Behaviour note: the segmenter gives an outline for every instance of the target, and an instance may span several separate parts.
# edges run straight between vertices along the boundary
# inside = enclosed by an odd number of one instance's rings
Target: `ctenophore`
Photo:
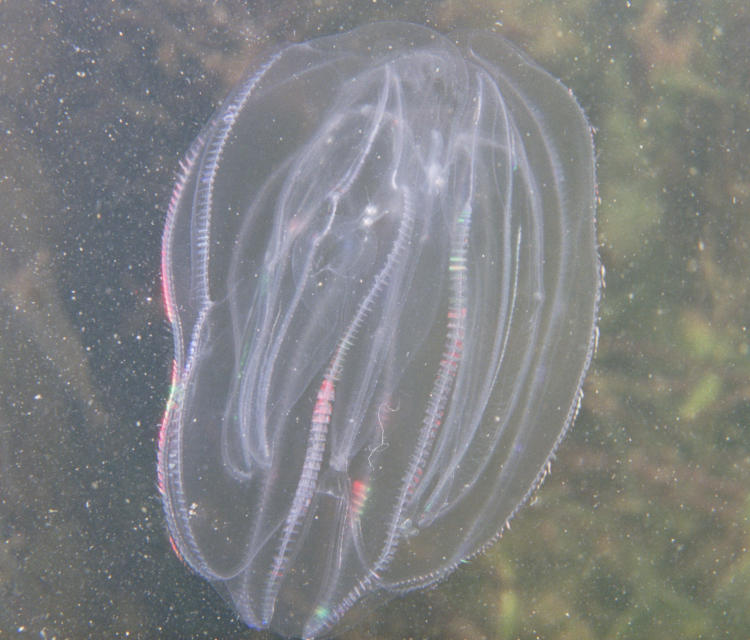
[[[158,475],[171,540],[182,559],[225,597],[245,623],[290,637],[317,638],[331,635],[390,597],[435,583],[497,539],[509,521],[544,478],[554,452],[578,412],[583,379],[594,350],[600,278],[595,229],[595,181],[592,137],[586,118],[569,90],[495,33],[465,30],[446,35],[412,23],[384,22],[282,49],[254,69],[226,100],[189,150],[169,207],[162,252],[164,297],[176,344],[171,392],[160,433]]]

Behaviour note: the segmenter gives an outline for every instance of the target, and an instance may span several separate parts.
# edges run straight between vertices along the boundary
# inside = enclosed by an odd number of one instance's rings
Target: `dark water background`
[[[297,41],[376,19],[413,19],[446,31],[456,26],[495,27],[572,88],[596,129],[600,197],[599,236],[607,277],[598,354],[587,382],[582,413],[537,497],[489,554],[470,563],[439,588],[395,602],[345,638],[738,638],[750,629],[750,336],[750,39],[750,10],[742,0],[681,1],[457,2],[150,2],[11,2],[0,3],[0,637],[39,638],[253,638],[207,584],[187,571],[170,551],[155,483],[155,438],[167,393],[172,343],[163,314],[158,274],[161,229],[179,159],[229,87],[241,77],[249,59],[276,43]]]

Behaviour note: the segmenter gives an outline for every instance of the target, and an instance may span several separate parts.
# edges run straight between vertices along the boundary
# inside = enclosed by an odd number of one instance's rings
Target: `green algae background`
[[[586,383],[582,413],[553,464],[551,476],[497,544],[435,589],[396,600],[341,638],[527,639],[738,638],[750,636],[750,250],[750,9],[744,0],[628,0],[387,2],[91,1],[0,2],[0,593],[0,638],[268,638],[244,628],[207,584],[189,573],[170,551],[156,488],[155,441],[168,386],[172,342],[163,316],[159,278],[160,233],[179,158],[252,57],[281,42],[296,41],[377,19],[411,19],[446,31],[458,26],[492,28],[510,39],[573,90],[592,123],[597,152],[600,254],[606,271],[598,352]]]

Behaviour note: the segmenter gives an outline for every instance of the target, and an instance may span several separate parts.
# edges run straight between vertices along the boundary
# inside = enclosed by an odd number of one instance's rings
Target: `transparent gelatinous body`
[[[595,239],[595,185],[592,140],[585,117],[568,90],[494,33],[470,31],[444,35],[410,23],[380,23],[283,49],[254,72],[231,95],[193,145],[173,196],[163,240],[165,300],[175,339],[174,382],[160,437],[159,478],[171,537],[183,560],[220,590],[247,624],[298,637],[320,637],[393,595],[435,583],[494,539],[543,477],[552,453],[576,415],[583,377],[593,351],[600,274]]]

